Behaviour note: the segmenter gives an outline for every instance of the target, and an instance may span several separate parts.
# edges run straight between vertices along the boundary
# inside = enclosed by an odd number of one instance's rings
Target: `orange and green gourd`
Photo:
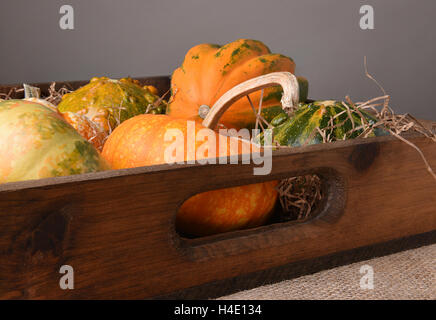
[[[72,112],[79,116],[85,117],[100,127],[101,130],[107,135],[117,126],[124,121],[136,115],[147,113],[158,114],[165,113],[166,106],[166,102],[158,97],[156,88],[149,86],[141,87],[138,81],[128,78],[116,80],[105,77],[93,77],[88,84],[70,93],[65,94],[58,106],[60,113]],[[69,116],[65,119],[76,128],[81,126],[79,117]],[[86,136],[92,136],[93,134],[82,130],[82,134]]]
[[[44,178],[94,172],[110,169],[109,165],[101,156],[98,151],[64,120],[60,114],[38,103],[24,100],[8,100],[0,102],[0,183]]]
[[[205,105],[211,108],[218,99],[227,91],[237,85],[252,78],[273,72],[284,71],[295,73],[295,64],[292,59],[283,55],[273,53],[260,41],[245,39],[241,39],[223,46],[211,44],[200,44],[190,49],[187,53],[181,66],[174,71],[171,81],[171,88],[172,96],[167,110],[167,114],[176,118],[201,121],[199,110],[200,106]],[[247,98],[242,98],[234,103],[224,114],[219,123],[228,128],[253,128],[256,118],[250,103]],[[262,98],[262,113],[265,118],[270,119],[281,109],[280,104],[282,93],[281,86],[265,89]],[[261,90],[249,95],[254,107],[258,107],[261,96]]]

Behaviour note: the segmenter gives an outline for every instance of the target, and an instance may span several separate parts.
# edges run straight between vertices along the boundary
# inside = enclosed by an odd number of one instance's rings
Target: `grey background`
[[[331,98],[340,99],[349,94],[354,101],[366,100],[381,94],[376,85],[364,76],[363,57],[367,55],[369,70],[392,97],[392,106],[399,112],[409,112],[421,118],[436,119],[436,109],[433,103],[436,49],[434,35],[436,24],[436,0],[255,0],[69,0],[65,1],[43,0],[2,0],[0,8],[0,83],[34,82],[60,80],[82,80],[97,75],[106,75],[111,77],[161,75],[170,74],[182,61],[187,50],[194,45],[205,42],[223,44],[241,38],[251,38],[263,41],[272,51],[290,56],[297,62],[297,74],[306,76],[310,83],[310,97],[322,99]],[[64,31],[59,28],[59,9],[62,4],[71,4],[75,11],[75,31]],[[375,30],[362,31],[359,27],[359,7],[364,4],[373,5],[375,12]]]

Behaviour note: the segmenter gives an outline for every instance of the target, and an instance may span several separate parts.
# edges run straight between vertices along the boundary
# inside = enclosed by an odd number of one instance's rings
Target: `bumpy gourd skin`
[[[321,136],[316,130],[316,128],[324,129],[332,125],[331,121],[332,117],[335,128],[327,130],[332,140],[352,139],[357,137],[363,132],[363,128],[352,131],[353,127],[353,123],[348,117],[346,110],[341,101],[327,100],[324,101],[317,101],[307,104],[300,104],[295,114],[290,117],[283,114],[277,116],[271,121],[271,125],[274,127],[272,131],[273,137],[273,141],[282,146],[288,146],[295,147],[320,143],[324,142]],[[360,115],[351,109],[350,113],[353,119],[355,129],[362,125],[362,120]],[[370,114],[362,110],[360,112],[365,118],[368,124],[375,123],[376,119]],[[377,136],[386,135],[385,131],[379,128],[376,128],[369,136]],[[263,144],[264,138],[263,133],[257,138]],[[339,114],[341,115],[334,117]]]
[[[69,175],[100,171],[110,169],[107,163],[90,143],[84,139],[67,123],[62,119],[61,115],[38,103],[21,100],[8,100],[0,102],[0,183]]]
[[[104,77],[95,77],[90,80],[90,83],[80,88],[75,91],[64,95],[58,107],[60,113],[71,112],[85,116],[90,120],[100,126],[103,131],[108,133],[125,120],[137,115],[147,113],[158,114],[165,113],[166,106],[166,102],[160,101],[154,88],[149,86],[141,87],[138,82],[129,78],[124,78],[119,80],[115,80]]]
[[[268,47],[259,41],[247,39],[241,39],[222,46],[210,44],[200,44],[190,49],[186,55],[182,65],[173,72],[171,83],[172,97],[167,113],[173,117],[199,121],[201,120],[198,114],[198,110],[201,105],[206,105],[210,107],[226,92],[238,84],[255,77],[274,72],[283,71],[294,73],[295,64],[292,59],[283,55],[271,53]],[[255,115],[248,100],[243,98],[233,104],[224,114],[220,120],[221,124],[228,128],[251,128],[255,122]],[[283,90],[278,86],[271,88],[265,89],[262,99],[263,110],[279,106]],[[258,91],[249,95],[255,108],[258,107],[262,92]]]

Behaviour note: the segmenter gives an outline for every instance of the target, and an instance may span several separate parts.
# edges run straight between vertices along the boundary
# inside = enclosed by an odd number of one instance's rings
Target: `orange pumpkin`
[[[200,236],[244,228],[262,225],[268,218],[275,204],[277,197],[275,188],[277,181],[263,183],[211,191],[195,195],[184,202],[176,216],[176,226],[179,231],[185,234]],[[102,155],[111,165],[115,169],[128,168],[153,165],[166,163],[165,158],[165,151],[174,141],[165,141],[164,136],[168,129],[179,129],[185,138],[179,141],[183,144],[184,154],[177,161],[199,160],[209,158],[207,151],[199,157],[191,157],[187,151],[187,120],[173,118],[163,115],[154,115],[147,114],[134,117],[124,122],[114,130],[104,145]],[[238,141],[237,148],[230,149],[230,140],[235,138],[226,137],[227,155],[233,155],[242,153],[243,145],[249,143]],[[195,128],[196,137],[200,129],[208,130],[216,139],[216,155],[219,155],[219,142],[224,143],[215,132],[196,123]],[[203,141],[195,141],[196,151],[202,145]],[[253,146],[252,151],[259,150]]]
[[[201,120],[199,113],[200,106],[205,105],[212,107],[223,94],[235,86],[249,79],[266,74],[279,71],[294,73],[295,67],[293,60],[280,54],[274,54],[260,41],[245,39],[241,39],[234,42],[221,46],[209,44],[200,44],[189,50],[182,65],[174,71],[171,81],[172,96],[170,105],[167,109],[167,114],[177,118],[193,120]],[[243,98],[233,104],[220,119],[220,123],[228,128],[251,128],[255,122],[255,116],[248,99]],[[276,86],[265,90],[262,101],[262,112],[265,114],[279,107],[282,91],[280,87]],[[261,96],[261,91],[250,94],[250,98],[255,108],[258,107]]]

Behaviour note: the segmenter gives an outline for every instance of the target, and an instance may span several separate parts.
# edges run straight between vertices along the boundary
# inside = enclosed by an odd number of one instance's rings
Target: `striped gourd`
[[[322,143],[323,138],[317,129],[317,127],[322,130],[324,129],[329,141],[342,140],[356,138],[363,132],[362,128],[358,129],[362,124],[362,115],[370,126],[376,122],[375,117],[363,110],[359,110],[360,114],[349,107],[349,114],[346,107],[341,102],[330,100],[325,101],[317,101],[306,104],[301,104],[293,116],[289,117],[284,114],[280,114],[271,121],[273,138],[273,142],[283,146],[298,146]],[[381,128],[375,128],[369,136],[377,136],[386,134]],[[262,133],[259,138],[260,142],[263,144],[265,138]],[[353,120],[350,119],[350,114]],[[355,129],[353,131],[353,124]]]

